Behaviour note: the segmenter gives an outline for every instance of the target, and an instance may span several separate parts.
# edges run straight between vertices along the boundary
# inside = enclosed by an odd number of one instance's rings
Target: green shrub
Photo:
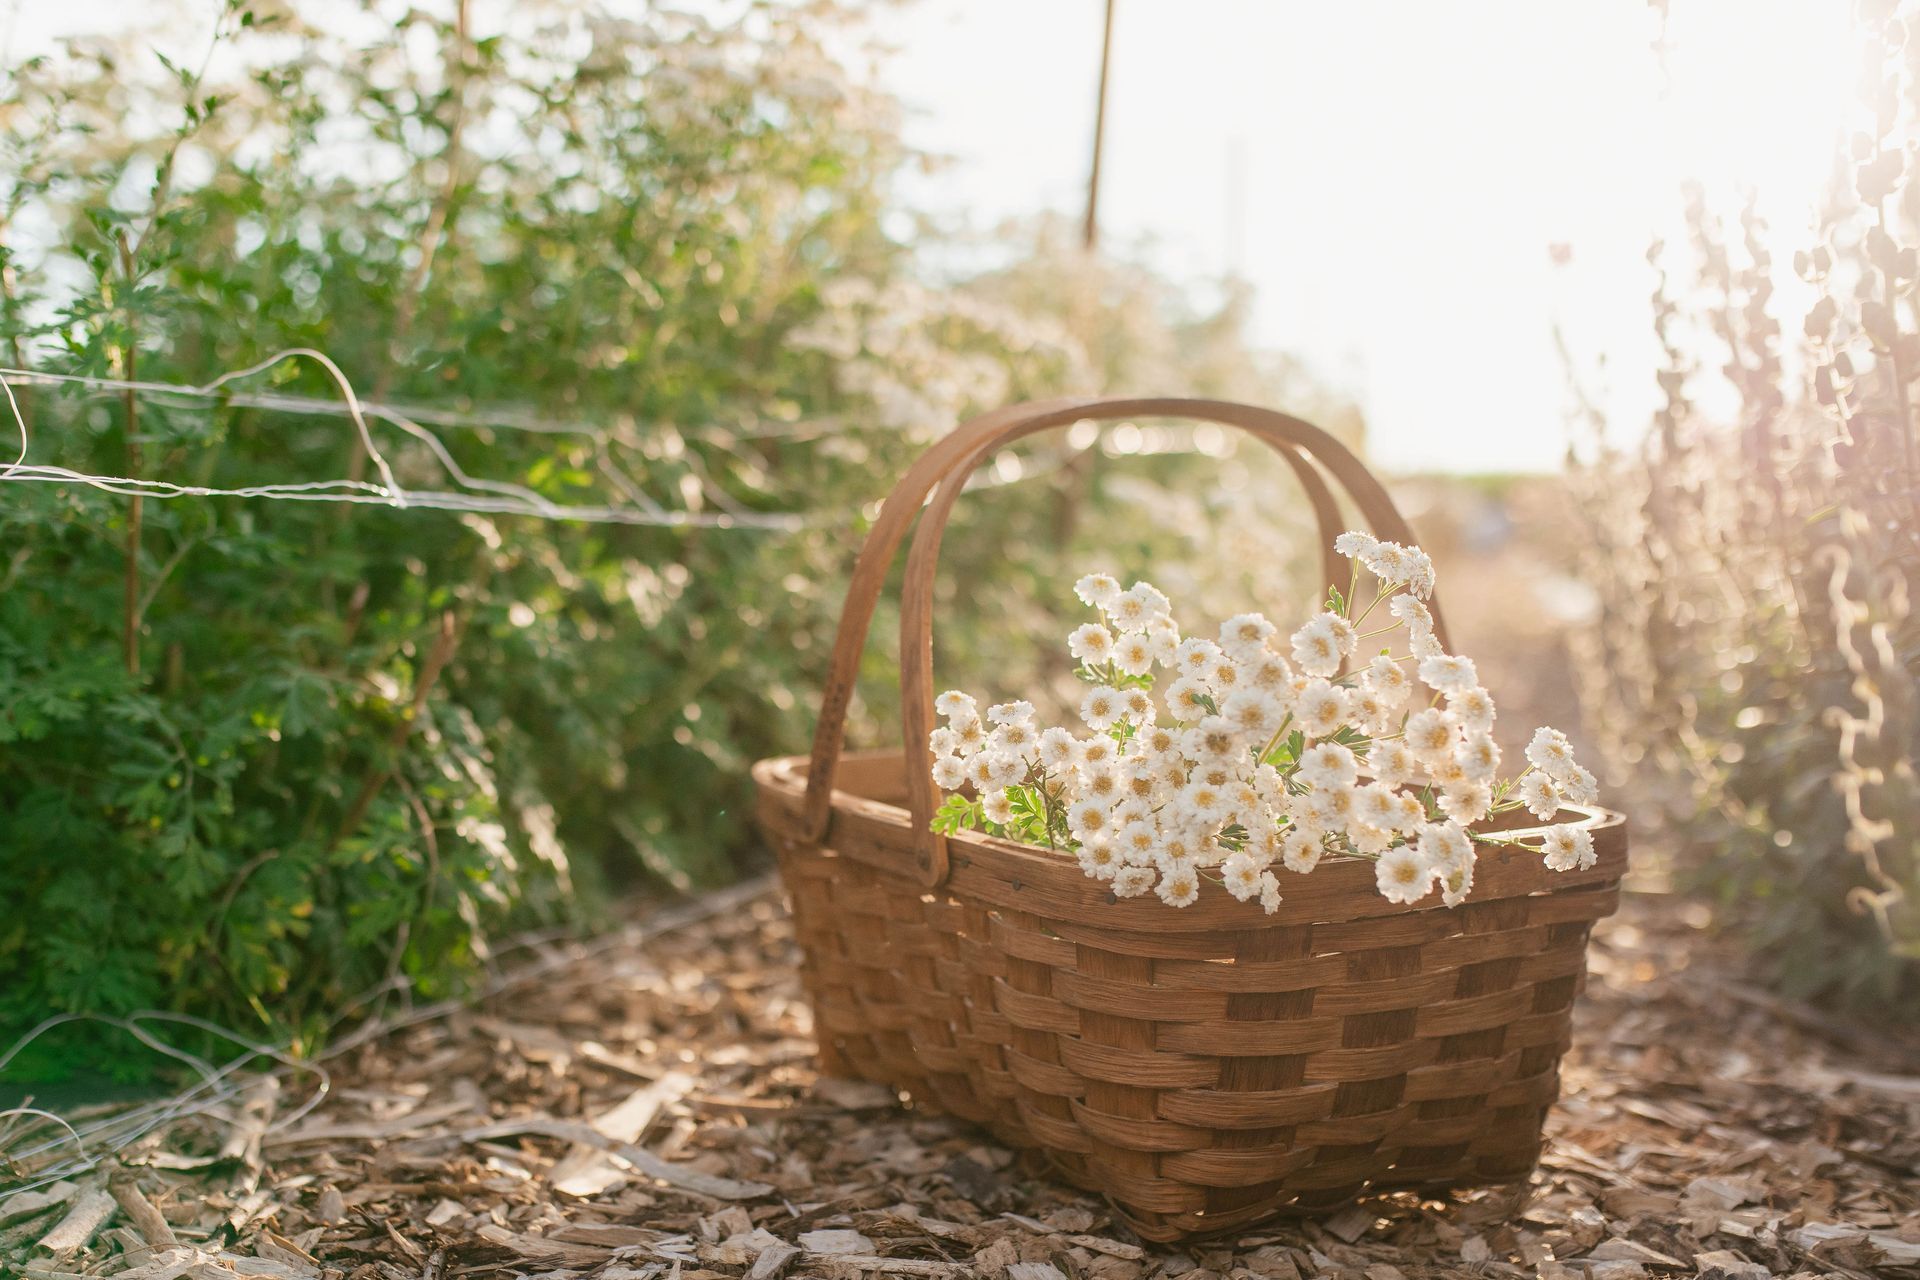
[[[1316,410],[1329,407],[1297,374],[1246,352],[1236,306],[1196,309],[1151,273],[1064,250],[1045,226],[1008,245],[1012,266],[981,280],[932,279],[881,228],[901,149],[891,108],[822,52],[844,15],[818,4],[759,8],[721,27],[652,12],[639,24],[582,3],[480,38],[418,10],[370,43],[348,40],[284,7],[234,5],[225,20],[226,78],[156,69],[151,49],[98,50],[17,68],[0,93],[9,163],[0,167],[1,339],[15,366],[194,385],[296,346],[326,351],[377,404],[426,404],[452,464],[553,501],[724,517],[737,527],[648,527],[502,514],[224,498],[134,499],[71,482],[0,485],[0,883],[0,1045],[50,1013],[175,1008],[308,1048],[368,989],[458,990],[504,926],[575,917],[644,876],[681,886],[724,879],[747,844],[752,759],[804,748],[851,554],[888,485],[932,434],[1010,397],[1096,389],[1235,393]],[[1278,468],[1253,457],[1109,458],[1044,443],[1023,454],[1029,473],[1053,467],[1057,504],[1015,484],[971,495],[949,541],[941,661],[1011,681],[1053,625],[1064,565],[1172,563],[1228,526],[1259,546],[1251,581],[1276,592],[1302,525]],[[313,360],[291,359],[206,397],[104,395],[68,385],[22,389],[35,464],[219,488],[381,475],[344,416],[253,407],[237,392],[340,396]],[[459,489],[430,440],[376,420],[370,430],[402,487]],[[891,717],[890,621],[882,617],[854,725],[871,738]],[[106,1062],[100,1042],[61,1036],[14,1063],[15,1079]],[[1192,483],[1178,521],[1141,519],[1156,486]],[[970,614],[952,596],[957,583],[992,583],[996,607]],[[740,527],[793,514],[792,528]]]

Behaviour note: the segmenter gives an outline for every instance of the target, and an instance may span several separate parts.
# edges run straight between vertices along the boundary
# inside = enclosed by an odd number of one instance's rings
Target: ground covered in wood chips
[[[816,1078],[790,928],[776,889],[761,885],[667,912],[613,939],[548,951],[479,1006],[423,1010],[332,1060],[325,1102],[295,1118],[316,1080],[293,1071],[259,1078],[232,1104],[161,1127],[97,1169],[0,1201],[0,1269],[43,1280],[74,1276],[391,1280],[540,1275],[555,1280],[803,1276],[980,1276],[1021,1280],[1327,1276],[1371,1280],[1461,1275],[1622,1280],[1642,1276],[1920,1276],[1920,1049],[1911,1030],[1849,1026],[1745,987],[1707,939],[1700,910],[1665,894],[1629,894],[1620,916],[1601,925],[1548,1155],[1527,1197],[1472,1192],[1446,1204],[1391,1196],[1316,1222],[1293,1222],[1188,1247],[1142,1246],[1113,1221],[1101,1200],[1050,1182],[1039,1165],[871,1086]]]

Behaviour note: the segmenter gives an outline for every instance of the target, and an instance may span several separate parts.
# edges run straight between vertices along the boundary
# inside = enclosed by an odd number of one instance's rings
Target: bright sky
[[[1564,449],[1567,383],[1550,335],[1556,319],[1623,436],[1641,430],[1655,401],[1646,247],[1655,232],[1682,243],[1679,189],[1688,176],[1701,178],[1719,209],[1735,212],[1744,187],[1757,189],[1780,263],[1805,242],[1811,211],[1853,107],[1847,0],[1674,0],[1665,71],[1651,49],[1659,18],[1646,0],[1450,0],[1442,5],[1405,0],[1118,0],[1101,219],[1108,244],[1138,248],[1178,278],[1205,283],[1234,270],[1257,288],[1255,340],[1302,357],[1321,378],[1355,396],[1369,415],[1373,456],[1392,469],[1551,469]],[[909,139],[956,162],[906,189],[913,205],[980,228],[1046,207],[1078,216],[1084,205],[1103,0],[920,0],[902,7],[877,6],[877,22],[898,52],[884,74],[911,109]],[[13,1],[13,51],[28,52],[67,32],[108,29],[138,13],[138,0]],[[1790,336],[1807,301],[1789,279],[1774,303]],[[1570,245],[1571,263],[1555,267],[1548,249]]]
[[[1651,49],[1659,18],[1644,0],[1453,0],[1435,5],[1406,0],[1117,0],[1101,219],[1110,243],[1151,242],[1151,258],[1184,278],[1241,273],[1257,287],[1256,339],[1304,357],[1322,378],[1356,395],[1371,420],[1371,453],[1394,470],[1554,468],[1563,452],[1567,384],[1550,333],[1557,318],[1582,361],[1610,358],[1608,404],[1623,431],[1639,431],[1655,402],[1646,248],[1657,228],[1681,244],[1680,186],[1691,175],[1731,214],[1745,185],[1757,188],[1781,264],[1805,243],[1812,203],[1833,164],[1838,126],[1851,117],[1853,66],[1845,0],[1674,0],[1667,79]],[[1078,215],[1084,207],[1103,0],[921,0],[885,21],[901,52],[889,75],[916,112],[909,137],[959,163],[913,190],[915,202],[985,224],[1043,206]],[[1778,304],[1790,336],[1807,301],[1789,282]],[[1571,264],[1554,267],[1548,245],[1570,244]]]

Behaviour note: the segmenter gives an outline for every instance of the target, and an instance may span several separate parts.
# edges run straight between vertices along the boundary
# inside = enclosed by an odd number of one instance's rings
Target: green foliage
[[[222,22],[222,82],[139,45],[26,64],[1,81],[0,345],[11,365],[195,385],[295,346],[326,351],[374,404],[432,404],[445,449],[380,419],[370,428],[402,487],[454,489],[449,465],[565,503],[660,507],[705,516],[800,513],[797,530],[630,526],[323,503],[131,498],[69,483],[0,487],[0,1041],[55,1012],[175,1008],[309,1048],[371,988],[458,991],[505,926],[575,917],[610,891],[647,877],[680,886],[727,877],[748,841],[751,760],[804,746],[852,552],[889,485],[933,432],[1012,397],[1098,389],[1230,394],[1324,408],[1293,372],[1247,355],[1237,305],[1196,311],[1150,272],[1061,252],[1043,225],[984,280],[933,279],[881,229],[901,150],[890,104],[851,80],[823,49],[849,19],[830,5],[758,6],[719,26],[654,11],[635,22],[588,2],[525,14],[483,38],[422,7],[364,42],[296,6],[232,3]],[[1055,503],[1011,484],[970,496],[948,539],[942,662],[1057,679],[1036,653],[1064,555],[1130,568],[1206,545],[1228,524],[1262,547],[1255,570],[1276,584],[1306,517],[1281,503],[1244,510],[1281,472],[1262,458],[1111,458],[1046,444],[1023,453],[1026,475],[1054,468]],[[44,385],[20,392],[37,463],[216,487],[378,475],[346,418],[244,407],[231,398],[113,397]],[[285,361],[224,390],[338,396],[312,361]],[[1229,483],[1173,521],[1142,521],[1139,504],[1224,466]],[[63,1037],[15,1061],[14,1078],[103,1064],[98,1045]],[[876,645],[853,725],[890,722],[894,665]],[[958,582],[994,584],[991,618],[959,608]]]
[[[1832,192],[1814,240],[1793,265],[1818,297],[1803,325],[1803,382],[1793,387],[1784,369],[1764,227],[1749,201],[1735,242],[1697,191],[1689,201],[1692,278],[1661,282],[1654,317],[1667,360],[1656,372],[1666,400],[1640,457],[1610,454],[1596,431],[1585,496],[1588,578],[1600,592],[1598,624],[1585,641],[1586,699],[1613,759],[1637,774],[1640,803],[1652,809],[1672,794],[1685,841],[1682,876],[1716,903],[1720,920],[1748,943],[1756,970],[1787,992],[1875,1009],[1920,1006],[1920,629],[1912,604],[1920,573],[1920,418],[1911,395],[1920,345],[1913,323],[1914,243],[1920,236],[1920,172],[1914,171],[1915,67],[1901,21],[1882,22],[1866,7],[1862,90],[1872,128],[1856,137],[1848,183]],[[1732,424],[1715,422],[1698,407],[1709,375],[1687,357],[1689,331],[1717,338],[1738,411]],[[1672,256],[1657,244],[1651,259],[1664,267]]]

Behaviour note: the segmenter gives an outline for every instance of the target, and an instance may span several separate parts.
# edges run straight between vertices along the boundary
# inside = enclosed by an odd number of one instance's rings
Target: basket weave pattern
[[[1273,1214],[1321,1212],[1368,1191],[1405,1187],[1432,1189],[1524,1181],[1536,1161],[1594,922],[1613,911],[1627,851],[1621,818],[1591,809],[1559,815],[1591,829],[1600,861],[1587,871],[1551,874],[1526,850],[1482,845],[1473,893],[1462,907],[1394,905],[1376,893],[1370,861],[1333,858],[1306,877],[1282,877],[1286,900],[1274,916],[1211,887],[1194,906],[1175,911],[1154,899],[1118,900],[1065,856],[971,833],[930,840],[923,748],[932,695],[923,601],[903,603],[903,692],[909,708],[905,751],[841,758],[839,739],[848,686],[881,577],[909,521],[939,483],[908,563],[929,578],[943,515],[973,465],[1007,436],[1079,419],[1177,412],[1249,427],[1286,422],[1356,495],[1377,531],[1407,537],[1384,494],[1357,490],[1351,456],[1295,420],[1211,402],[1075,402],[1001,414],[962,428],[903,481],[883,511],[856,571],[814,755],[759,763],[759,818],[775,847],[791,902],[825,1071],[904,1088],[918,1101],[986,1126],[1008,1144],[1040,1150],[1069,1182],[1105,1194],[1140,1236],[1158,1241],[1236,1228]],[[1325,491],[1302,476],[1326,524]]]
[[[1114,926],[1117,907],[1178,915],[1155,900],[1117,903],[1068,883],[1048,887],[1043,859],[983,837],[990,865],[961,852],[948,890],[929,894],[905,876],[879,874],[863,859],[789,836],[806,763],[795,758],[762,765],[763,809],[790,897],[825,1071],[897,1086],[938,1109],[983,1124],[1009,1145],[1041,1149],[1069,1182],[1107,1194],[1142,1237],[1161,1240],[1240,1226],[1281,1211],[1319,1212],[1373,1189],[1457,1187],[1524,1180],[1537,1159],[1544,1113],[1555,1099],[1591,923],[1613,911],[1624,854],[1616,825],[1596,828],[1602,864],[1544,891],[1339,920],[1309,904],[1268,917],[1251,907],[1229,926],[1170,933],[1128,910],[1128,928]],[[1344,878],[1343,892],[1373,895],[1370,864],[1324,865],[1309,880]],[[1534,878],[1517,850],[1482,848],[1482,882],[1496,863],[1507,881]],[[991,898],[966,891],[977,878],[994,880]],[[899,765],[896,756],[858,761],[866,769]],[[1069,859],[1056,874],[1085,881]],[[1247,904],[1212,902],[1216,916]],[[842,842],[863,840],[856,821]]]

